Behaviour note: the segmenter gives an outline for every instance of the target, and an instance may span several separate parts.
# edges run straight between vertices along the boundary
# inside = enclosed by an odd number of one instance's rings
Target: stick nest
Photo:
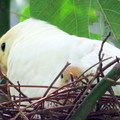
[[[103,45],[108,36],[107,36],[105,40],[103,40],[100,51],[99,52],[99,62],[92,66],[88,69],[80,76],[76,78],[71,77],[70,83],[58,88],[53,92],[49,94],[48,95],[49,90],[53,87],[54,84],[57,79],[55,79],[48,88],[44,96],[43,97],[39,97],[29,98],[20,91],[21,86],[18,82],[18,85],[16,86],[4,75],[0,72],[1,79],[3,79],[7,80],[7,84],[5,84],[1,85],[1,90],[0,95],[1,93],[1,99],[3,96],[4,100],[0,105],[0,118],[6,120],[69,120],[78,107],[84,100],[91,91],[95,86],[100,79],[104,77],[104,70],[108,69],[109,67],[119,61],[119,59],[117,58],[104,67],[102,66],[102,62],[105,60],[110,59],[108,58],[103,60],[103,56],[102,51]],[[115,96],[111,87],[102,97],[97,103],[87,118],[87,120],[120,120],[120,96]],[[10,89],[9,91],[10,86],[12,86],[19,92],[19,96],[10,96]],[[98,68],[95,74],[84,74],[87,72],[91,69],[97,65],[98,63]],[[68,62],[65,67],[57,77],[58,78],[65,69],[69,64]],[[120,83],[118,82],[113,85],[119,85]]]

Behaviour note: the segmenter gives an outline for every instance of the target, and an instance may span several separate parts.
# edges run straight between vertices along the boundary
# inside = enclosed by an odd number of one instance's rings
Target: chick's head
[[[66,84],[71,82],[71,79],[74,79],[78,77],[82,74],[82,72],[80,68],[76,66],[71,65],[67,67],[61,76],[61,80],[62,78],[61,82],[61,86],[65,85]]]

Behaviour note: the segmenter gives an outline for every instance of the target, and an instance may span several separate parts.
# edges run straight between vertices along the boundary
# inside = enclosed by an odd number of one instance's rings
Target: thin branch
[[[65,66],[60,72],[50,85],[49,87],[43,96],[44,97],[45,97],[54,84],[64,71],[64,70],[71,64],[67,62]]]
[[[111,33],[109,33],[102,42],[100,50],[98,55],[99,61],[99,67],[98,67],[102,77],[104,77],[104,74],[102,70],[102,65],[103,67],[102,61],[103,57],[102,53],[103,51],[103,47],[106,41],[111,35]]]

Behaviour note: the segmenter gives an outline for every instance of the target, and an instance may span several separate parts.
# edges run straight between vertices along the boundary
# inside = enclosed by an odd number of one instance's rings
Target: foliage
[[[5,1],[1,0],[0,1],[0,37],[6,32],[9,30],[9,25],[10,27],[9,22],[9,11],[8,13],[9,10],[10,0],[3,0]]]
[[[93,24],[93,23],[98,21],[98,15],[97,17],[96,12],[93,8],[89,9],[90,1],[91,0],[80,0],[82,1],[74,0],[59,0],[61,1],[55,0],[51,0],[53,1],[47,0],[41,1],[35,0],[31,0],[31,16],[33,17],[47,21],[52,24],[56,25],[57,26],[61,29],[70,34],[76,35],[84,37],[88,37],[91,38],[93,35],[93,37],[95,36],[90,33],[88,28],[89,24]]]
[[[70,34],[77,35],[82,37],[86,37],[96,39],[103,39],[103,36],[107,34],[111,31],[112,32],[112,36],[111,38],[112,42],[116,44],[119,48],[120,46],[120,41],[119,43],[120,34],[119,35],[120,27],[120,17],[119,10],[120,2],[117,0],[93,0],[95,1],[91,0],[43,0],[45,1],[39,0],[31,0],[30,3],[30,8],[31,16],[42,20],[48,21],[48,22],[57,26],[61,29]]]
[[[112,37],[111,35],[110,41],[114,43],[116,46],[120,48],[120,33],[119,35],[120,27],[120,2],[119,0],[73,0],[30,0],[30,4],[26,6],[26,7],[23,12],[23,15],[30,16],[39,19],[46,21],[57,26],[61,29],[70,34],[75,35],[82,37],[87,37],[89,38],[102,40],[109,32],[112,32]],[[27,19],[27,17],[23,16],[21,18],[20,16],[20,21],[23,21]]]
[[[23,12],[23,16],[24,15],[30,16],[30,6],[28,5],[24,8]],[[20,19],[21,22],[27,19],[27,17],[21,16]]]

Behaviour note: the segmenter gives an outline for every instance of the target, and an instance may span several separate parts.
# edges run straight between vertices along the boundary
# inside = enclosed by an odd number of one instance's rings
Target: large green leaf
[[[110,31],[112,32],[113,36],[110,38],[112,38],[111,41],[116,44],[116,46],[120,48],[120,31],[119,33],[120,29],[120,1],[118,0],[95,0],[97,1],[93,1],[95,2],[94,6],[96,9],[97,10],[102,13],[102,16],[100,16],[100,20],[104,22],[101,23],[102,28],[101,30],[103,34],[103,35],[109,32]]]
[[[48,21],[48,22],[57,26],[61,29],[71,34],[77,35],[79,36],[90,37],[88,26],[90,23],[97,22],[98,20],[94,9],[92,9],[88,6],[90,6],[90,0],[55,0],[31,0],[31,4],[30,2],[31,8],[31,13],[32,17],[34,17],[43,20]]]
[[[107,34],[111,31],[113,36],[111,37],[114,43],[118,46],[120,45],[119,38],[120,40],[120,33],[119,35],[120,27],[120,1],[118,0],[30,0],[30,10],[31,16],[48,22],[57,26],[61,29],[68,33],[73,35],[77,35],[83,37],[93,38],[98,39],[102,39],[101,35],[102,36],[103,36]]]

